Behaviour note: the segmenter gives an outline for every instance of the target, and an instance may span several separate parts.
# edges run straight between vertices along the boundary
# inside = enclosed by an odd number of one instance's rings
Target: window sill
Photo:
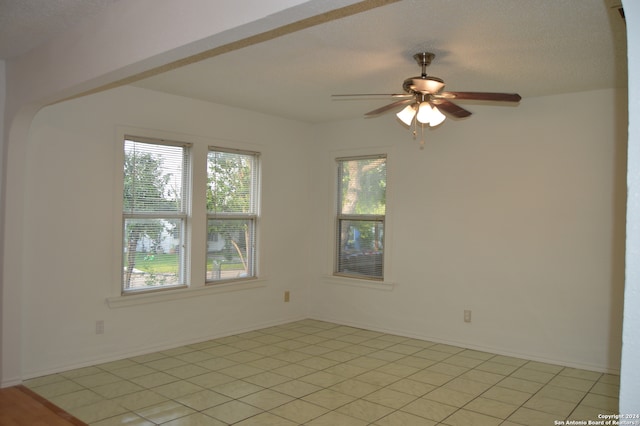
[[[321,278],[326,282],[330,284],[337,285],[344,285],[370,289],[384,291],[393,291],[398,284],[396,283],[384,281],[377,281],[364,279],[352,278],[343,276],[331,275],[325,275]]]
[[[244,281],[239,281],[216,284],[212,284],[202,287],[192,288],[190,287],[145,293],[127,294],[115,297],[106,298],[107,305],[112,309],[138,305],[163,302],[207,295],[265,287],[266,278],[257,278]]]

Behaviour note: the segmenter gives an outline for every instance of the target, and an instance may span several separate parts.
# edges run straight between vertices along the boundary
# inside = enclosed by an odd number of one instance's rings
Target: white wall
[[[316,127],[314,186],[317,229],[314,255],[321,260],[311,278],[311,313],[313,317],[512,355],[598,370],[615,371],[619,369],[624,275],[626,100],[624,92],[601,91],[525,99],[517,108],[469,105],[475,115],[464,121],[447,120],[440,128],[428,132],[424,151],[392,115],[373,119],[330,123]],[[392,257],[386,279],[395,284],[391,292],[338,284],[322,275],[331,273],[330,246],[333,222],[327,219],[327,205],[333,204],[331,159],[355,149],[374,145],[391,147],[388,162],[388,216],[386,248]],[[463,310],[472,309],[472,324],[463,323]]]
[[[295,122],[136,88],[125,87],[44,108],[38,113],[32,124],[26,155],[24,206],[24,261],[22,269],[23,378],[38,376],[49,372],[173,346],[305,317],[303,290],[306,282],[306,241],[303,237],[309,225],[304,211],[309,187],[307,144],[308,126]],[[120,126],[139,128],[135,135],[155,136],[160,130],[195,144],[193,150],[206,154],[208,144],[237,148],[249,145],[262,152],[262,182],[263,198],[259,240],[261,247],[263,287],[229,292],[215,291],[184,299],[113,308],[105,304],[105,298],[119,296],[119,251],[120,231],[114,199],[120,189],[117,177],[123,169],[114,158],[122,143],[117,136]],[[105,334],[95,334],[95,320],[104,320]],[[196,272],[193,284],[202,285],[204,270]],[[284,290],[291,290],[291,303],[283,303]],[[204,259],[193,258],[203,266]]]
[[[6,91],[6,64],[4,60],[0,60],[0,137],[4,136],[4,123],[5,113]],[[4,149],[0,149],[0,178],[3,174],[3,167]]]
[[[5,155],[4,130],[5,114],[6,92],[6,65],[4,60],[0,60],[0,200],[4,195],[4,182],[5,168],[4,161]],[[3,316],[0,312],[0,354],[4,353],[3,348],[4,341],[3,337],[4,327],[2,326],[3,322]],[[3,303],[3,292],[2,278],[0,278],[0,307],[4,306]],[[0,241],[4,241],[4,227],[0,225]],[[4,222],[4,208],[0,212],[0,224],[5,223]],[[0,248],[0,265],[2,262],[3,244]],[[0,364],[0,380],[2,376],[2,369]]]
[[[626,271],[622,360],[620,398],[620,412],[640,414],[640,259],[640,98],[640,5],[637,1],[629,0],[623,0],[627,24],[629,92],[629,161],[627,182],[628,190]]]
[[[606,371],[619,370],[623,280],[625,141],[626,100],[623,92],[603,91],[527,99],[518,108],[474,106],[471,120],[451,121],[428,133],[424,151],[390,115],[373,120],[355,120],[313,126],[135,88],[127,87],[48,107],[39,112],[32,124],[26,154],[24,206],[25,229],[22,300],[24,378],[307,316],[535,359]],[[198,143],[256,144],[263,153],[263,249],[266,287],[113,309],[104,299],[118,295],[118,217],[113,208],[119,170],[114,160],[121,126],[179,134]],[[334,157],[386,145],[389,153],[388,280],[395,285],[390,291],[336,283],[330,276],[331,213]],[[95,320],[105,320],[105,335],[95,335]],[[464,308],[474,311],[471,325],[461,321]],[[282,303],[283,290],[292,291],[292,303]],[[293,202],[298,213],[308,211],[309,215],[291,214]]]

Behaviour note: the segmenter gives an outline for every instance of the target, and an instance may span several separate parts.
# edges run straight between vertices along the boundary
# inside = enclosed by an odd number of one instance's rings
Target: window
[[[338,172],[338,202],[336,230],[336,249],[335,274],[352,277],[379,280],[383,280],[384,250],[384,235],[386,196],[386,155],[343,158],[337,158]]]
[[[127,293],[186,285],[185,270],[186,258],[185,241],[189,200],[188,188],[189,158],[189,145],[141,138],[126,137],[124,143],[123,239],[123,268],[122,285],[123,293]]]
[[[218,148],[209,148],[207,166],[208,175],[207,184],[207,245],[206,282],[211,283],[256,277],[256,226],[258,206],[258,154],[253,152],[227,150]]]

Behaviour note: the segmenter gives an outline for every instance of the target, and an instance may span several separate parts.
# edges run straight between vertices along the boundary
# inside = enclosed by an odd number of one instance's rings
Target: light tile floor
[[[597,420],[599,414],[614,414],[618,412],[619,377],[612,375],[509,357],[314,320],[303,320],[291,323],[127,359],[28,380],[25,385],[75,416],[92,425],[236,425],[240,426],[299,425],[319,426],[468,425],[553,425],[556,420]]]

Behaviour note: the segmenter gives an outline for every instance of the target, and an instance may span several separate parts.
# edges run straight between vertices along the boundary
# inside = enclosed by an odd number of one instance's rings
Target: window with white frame
[[[334,275],[383,281],[384,277],[384,241],[386,198],[386,154],[372,156],[337,158],[337,193],[338,197],[336,223],[336,253]]]
[[[208,151],[207,166],[207,240],[206,283],[216,283],[256,277],[256,232],[258,213],[259,183],[259,153],[212,147]]]
[[[189,206],[189,144],[126,136],[124,142],[123,232],[123,262],[122,289],[123,293],[130,293],[169,288],[186,285],[186,256],[185,243]]]

